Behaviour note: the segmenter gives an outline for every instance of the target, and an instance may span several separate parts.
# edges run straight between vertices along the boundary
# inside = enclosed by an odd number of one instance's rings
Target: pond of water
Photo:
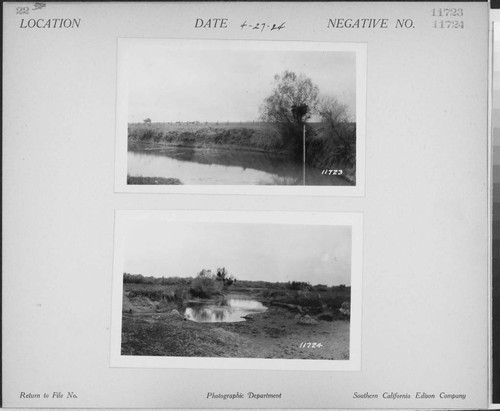
[[[303,165],[279,155],[253,151],[225,149],[182,147],[177,146],[158,148],[149,148],[136,146],[128,151],[127,173],[131,176],[177,178],[184,184],[195,185],[303,185]],[[322,175],[320,169],[306,167],[305,185],[349,185],[347,181],[337,176],[330,176]]]
[[[186,319],[198,322],[238,322],[245,321],[244,316],[253,313],[261,313],[266,311],[268,308],[258,301],[254,300],[234,298],[230,298],[226,300],[224,305],[219,305],[212,303],[207,304],[203,303],[191,303],[186,309],[184,315]]]

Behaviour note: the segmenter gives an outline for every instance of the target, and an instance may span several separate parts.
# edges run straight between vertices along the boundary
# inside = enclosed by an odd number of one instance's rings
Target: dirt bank
[[[243,322],[227,323],[198,323],[184,319],[183,315],[173,311],[157,313],[134,311],[130,301],[125,301],[122,328],[122,355],[221,357],[244,358],[316,359],[344,360],[349,358],[349,321],[328,321],[310,318],[294,313],[285,308],[272,306],[264,313],[251,315],[251,319]],[[317,348],[305,348],[302,343],[317,343]]]

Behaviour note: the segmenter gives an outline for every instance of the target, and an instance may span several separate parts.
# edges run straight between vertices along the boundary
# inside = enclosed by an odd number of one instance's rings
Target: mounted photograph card
[[[146,39],[119,38],[117,48],[117,123],[116,192],[251,194],[342,195],[362,195],[364,191],[364,163],[366,88],[366,44],[354,43],[212,40]]]
[[[488,4],[484,2],[174,2],[7,2],[3,4],[2,240],[2,406],[7,408],[202,409],[485,409],[491,399],[489,337],[490,224],[488,210],[490,164],[488,160]]]
[[[116,211],[115,259],[113,285],[113,305],[111,365],[125,367],[205,368],[354,371],[360,369],[362,232],[361,214],[337,213],[287,213],[180,211],[121,211]]]

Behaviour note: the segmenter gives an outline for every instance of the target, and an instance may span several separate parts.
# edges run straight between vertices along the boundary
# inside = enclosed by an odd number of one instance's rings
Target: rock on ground
[[[305,315],[299,319],[297,323],[301,325],[315,325],[319,324],[319,322],[308,315]]]

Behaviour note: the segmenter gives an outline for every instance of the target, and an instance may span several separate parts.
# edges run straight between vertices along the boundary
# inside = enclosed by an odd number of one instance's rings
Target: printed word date
[[[323,169],[321,173],[321,174],[326,175],[341,175],[343,174],[343,170],[331,169]]]
[[[285,28],[285,26],[286,22],[282,22],[281,24],[273,23],[272,25],[265,22],[258,22],[254,24],[248,24],[246,20],[240,26],[241,29],[253,30],[257,30],[261,32],[265,30],[265,29],[269,29],[271,31],[277,30],[279,31]]]
[[[322,343],[312,342],[301,342],[301,345],[300,343],[299,348],[319,348],[323,347],[323,345]]]
[[[207,19],[197,18],[195,22],[194,28],[199,29],[199,28],[208,29],[224,29],[228,28],[228,19],[226,18],[211,18]]]

